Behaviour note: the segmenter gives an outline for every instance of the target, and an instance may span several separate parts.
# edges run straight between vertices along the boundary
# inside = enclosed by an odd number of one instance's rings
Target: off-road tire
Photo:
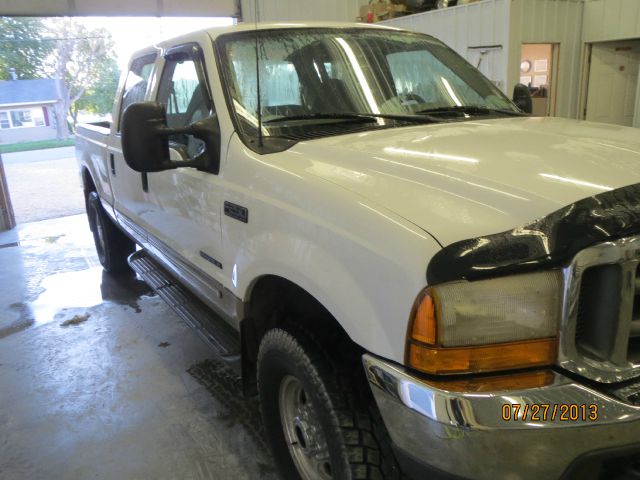
[[[388,435],[371,394],[364,394],[357,387],[362,384],[362,379],[356,378],[352,371],[362,367],[357,365],[337,366],[310,334],[290,328],[285,329],[275,328],[266,333],[259,346],[257,373],[259,399],[268,442],[283,479],[307,480],[298,471],[290,453],[280,416],[279,394],[281,382],[288,376],[293,376],[301,383],[315,410],[326,439],[330,457],[332,480],[397,480],[406,478],[401,472],[393,453]]]
[[[97,192],[93,191],[88,194],[86,201],[86,209],[90,227],[92,232],[97,253],[99,260],[106,272],[113,273],[118,273],[131,271],[127,261],[128,256],[135,251],[135,243],[118,228],[104,210]]]

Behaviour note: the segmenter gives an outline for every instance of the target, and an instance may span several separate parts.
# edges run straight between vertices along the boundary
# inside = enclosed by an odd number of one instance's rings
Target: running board
[[[131,267],[187,324],[195,329],[211,347],[215,349],[218,354],[224,361],[234,364],[239,368],[240,360],[240,347],[239,334],[226,322],[183,286],[145,250],[138,250],[128,257],[128,262]]]

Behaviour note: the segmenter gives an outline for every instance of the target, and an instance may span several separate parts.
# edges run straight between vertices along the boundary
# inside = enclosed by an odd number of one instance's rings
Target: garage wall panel
[[[369,3],[365,0],[325,0],[321,1],[315,0],[257,0],[259,20],[263,22],[312,21],[353,22],[358,18],[360,5]],[[241,4],[243,22],[255,22],[255,0],[242,0]]]
[[[0,15],[57,16],[107,16],[111,15],[128,16],[197,16],[220,17],[233,17],[238,15],[238,0],[130,0],[0,0]]]
[[[583,36],[584,42],[596,42],[640,38],[640,0],[592,0],[585,3],[585,12]]]
[[[510,33],[509,72],[508,88],[510,92],[519,80],[519,67],[521,60],[521,44],[526,43],[550,43],[559,44],[559,63],[556,69],[556,116],[578,118],[579,88],[581,71],[582,45],[581,39],[584,5],[583,0],[513,0],[511,7],[511,24],[509,28]]]
[[[482,60],[490,63],[490,71],[483,72],[504,91],[507,83],[508,37],[510,0],[486,0],[481,2],[444,9],[435,10],[381,22],[382,24],[411,30],[431,35],[441,40],[477,67],[479,51],[484,51],[478,47],[498,47],[484,52],[491,57]]]

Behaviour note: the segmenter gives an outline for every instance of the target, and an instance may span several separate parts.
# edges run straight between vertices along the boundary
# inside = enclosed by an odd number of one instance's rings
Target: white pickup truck
[[[267,434],[278,467],[285,479],[479,478],[483,479],[636,478],[640,475],[640,134],[631,128],[525,115],[528,92],[519,89],[515,104],[455,52],[430,36],[376,26],[333,24],[264,24],[199,31],[135,53],[120,83],[111,124],[80,125],[76,144],[90,222],[100,259],[107,272],[134,268],[242,377],[247,395],[258,393]]]

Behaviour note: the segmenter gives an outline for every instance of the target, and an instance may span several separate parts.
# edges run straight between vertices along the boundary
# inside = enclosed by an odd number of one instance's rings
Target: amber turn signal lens
[[[406,359],[408,366],[428,374],[452,374],[485,372],[551,365],[556,361],[557,343],[556,337],[548,338],[509,343],[467,347],[457,347],[449,348],[426,345],[409,340]]]
[[[433,292],[429,289],[425,289],[418,298],[413,310],[412,321],[410,324],[409,335],[410,339],[423,343],[434,345],[437,339],[436,322],[436,307]]]
[[[555,380],[555,376],[551,370],[546,369],[542,370],[528,371],[521,373],[517,373],[506,375],[497,375],[469,378],[462,380],[456,380],[428,381],[427,383],[441,390],[452,392],[490,392],[522,390],[542,387],[553,384]]]

